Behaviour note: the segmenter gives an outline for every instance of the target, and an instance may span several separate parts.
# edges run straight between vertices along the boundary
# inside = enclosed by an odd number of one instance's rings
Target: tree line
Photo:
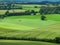
[[[9,13],[9,10],[12,8],[10,6],[12,5],[10,5],[7,10],[5,14],[6,15],[0,15],[0,18],[3,18],[7,16],[15,16],[28,15],[32,15],[30,14],[37,15],[35,14],[40,13],[40,15],[53,14],[60,14],[60,7],[59,6],[57,7],[47,7],[43,6],[39,8],[41,9],[39,11],[31,10],[27,10],[23,12],[17,12]],[[22,9],[23,9],[23,7],[19,8]],[[37,8],[36,5],[35,8]],[[14,10],[13,8],[12,12]]]
[[[40,10],[40,13],[43,14],[60,14],[60,6],[54,7],[46,7],[42,6]]]

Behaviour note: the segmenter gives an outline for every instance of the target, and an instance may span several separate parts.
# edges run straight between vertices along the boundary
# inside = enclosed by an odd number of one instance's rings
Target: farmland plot
[[[22,20],[22,17],[15,17],[17,18],[13,17],[15,18],[9,17],[6,18],[0,22],[0,36],[2,37],[6,37],[15,38],[13,37],[18,38],[22,38],[26,39],[27,37],[27,39],[31,38],[42,39],[52,39],[52,40],[56,38],[54,37],[58,37],[60,35],[59,31],[60,33],[59,29],[60,30],[59,26],[60,28],[60,24],[59,21],[48,20],[46,21],[42,21],[39,19],[31,19],[27,17],[31,17],[30,16],[26,16],[25,18],[24,16]],[[33,16],[33,18],[34,18],[34,17]],[[26,19],[27,18],[29,19]],[[6,32],[7,32],[7,33],[6,34]]]

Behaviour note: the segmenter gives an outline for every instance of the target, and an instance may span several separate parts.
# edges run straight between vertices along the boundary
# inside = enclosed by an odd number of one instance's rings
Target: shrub
[[[25,15],[31,15],[31,14],[30,10],[26,10],[28,11],[25,11]]]
[[[5,14],[5,16],[8,16],[9,14],[9,10],[7,10]]]
[[[56,37],[55,40],[56,43],[60,43],[60,37]]]
[[[0,15],[0,18],[3,19],[4,19],[5,16],[4,15]]]
[[[38,6],[34,6],[34,8],[38,8]]]
[[[36,11],[32,10],[31,9],[31,14],[36,15]]]

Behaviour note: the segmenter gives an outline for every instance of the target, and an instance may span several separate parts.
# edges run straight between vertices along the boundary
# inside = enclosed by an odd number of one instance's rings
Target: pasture
[[[18,16],[8,17],[4,18],[6,19],[0,20],[0,35],[1,37],[5,37],[9,38],[7,37],[14,38],[12,37],[21,38],[28,38],[26,39],[31,38],[44,39],[52,39],[53,40],[60,35],[59,33],[60,31],[58,30],[60,30],[59,26],[60,28],[60,23],[59,18],[55,18],[60,16],[58,15],[51,15],[53,16],[49,15],[46,15],[46,17],[48,17],[46,21],[44,21],[40,20],[40,16],[38,15],[36,16]],[[51,19],[50,20],[50,18],[51,18]],[[55,20],[56,19],[58,20]],[[6,32],[7,32],[7,33],[6,34]]]
[[[58,45],[60,44],[49,43],[45,42],[41,42],[33,41],[28,41],[16,40],[0,40],[0,45]]]
[[[55,44],[55,43],[48,43],[48,42],[55,42],[55,38],[60,36],[60,14],[48,14],[48,15],[46,15],[46,20],[44,21],[41,20],[41,15],[40,14],[37,14],[37,15],[28,15],[29,16],[25,15],[25,16],[10,16],[10,17],[5,17],[4,19],[0,19],[0,39],[6,39],[6,40],[0,40],[0,43],[1,45],[4,45],[4,44],[9,45],[10,44],[10,45],[20,45],[21,44],[21,45],[28,45],[29,44],[29,45],[40,45],[41,44],[41,45],[59,45],[59,44]],[[35,11],[39,11],[40,8],[38,7],[38,8],[33,8],[33,7],[28,8],[28,7],[23,8],[24,10],[14,10],[14,12],[24,12],[25,10],[35,10]],[[0,12],[4,12],[2,14],[4,14],[6,12],[6,10],[2,10],[2,11],[0,11]],[[20,41],[20,40],[29,40],[29,41]],[[13,12],[13,10],[10,10],[10,12]],[[10,39],[12,39],[11,41]],[[17,40],[19,40],[18,42]],[[42,40],[43,42],[41,42]],[[16,44],[15,42],[17,42]],[[13,41],[16,40],[16,41]],[[34,42],[34,41],[36,41]],[[37,42],[37,41],[39,41]],[[28,6],[28,5],[27,5]],[[39,6],[39,5],[38,6]],[[8,40],[7,40],[8,39]],[[44,41],[43,40],[44,40]]]

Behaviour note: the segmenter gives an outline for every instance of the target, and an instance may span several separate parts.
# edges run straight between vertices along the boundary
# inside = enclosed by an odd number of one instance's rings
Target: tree
[[[4,19],[4,15],[0,15],[0,18],[3,19]]]
[[[34,15],[36,15],[36,12],[33,10],[31,10],[31,13]]]
[[[9,10],[15,6],[14,4],[14,0],[11,0],[10,3],[7,3],[8,10]],[[14,10],[13,9],[13,11],[14,11]]]
[[[9,10],[7,10],[5,14],[5,16],[8,16],[9,14]]]
[[[34,8],[38,8],[38,6],[34,6]]]
[[[56,37],[55,39],[56,43],[60,43],[60,37]]]
[[[39,12],[42,16],[43,12],[45,15],[46,10],[47,10],[45,6],[42,6],[39,11]]]
[[[43,15],[41,15],[41,20],[46,20],[46,17]]]

